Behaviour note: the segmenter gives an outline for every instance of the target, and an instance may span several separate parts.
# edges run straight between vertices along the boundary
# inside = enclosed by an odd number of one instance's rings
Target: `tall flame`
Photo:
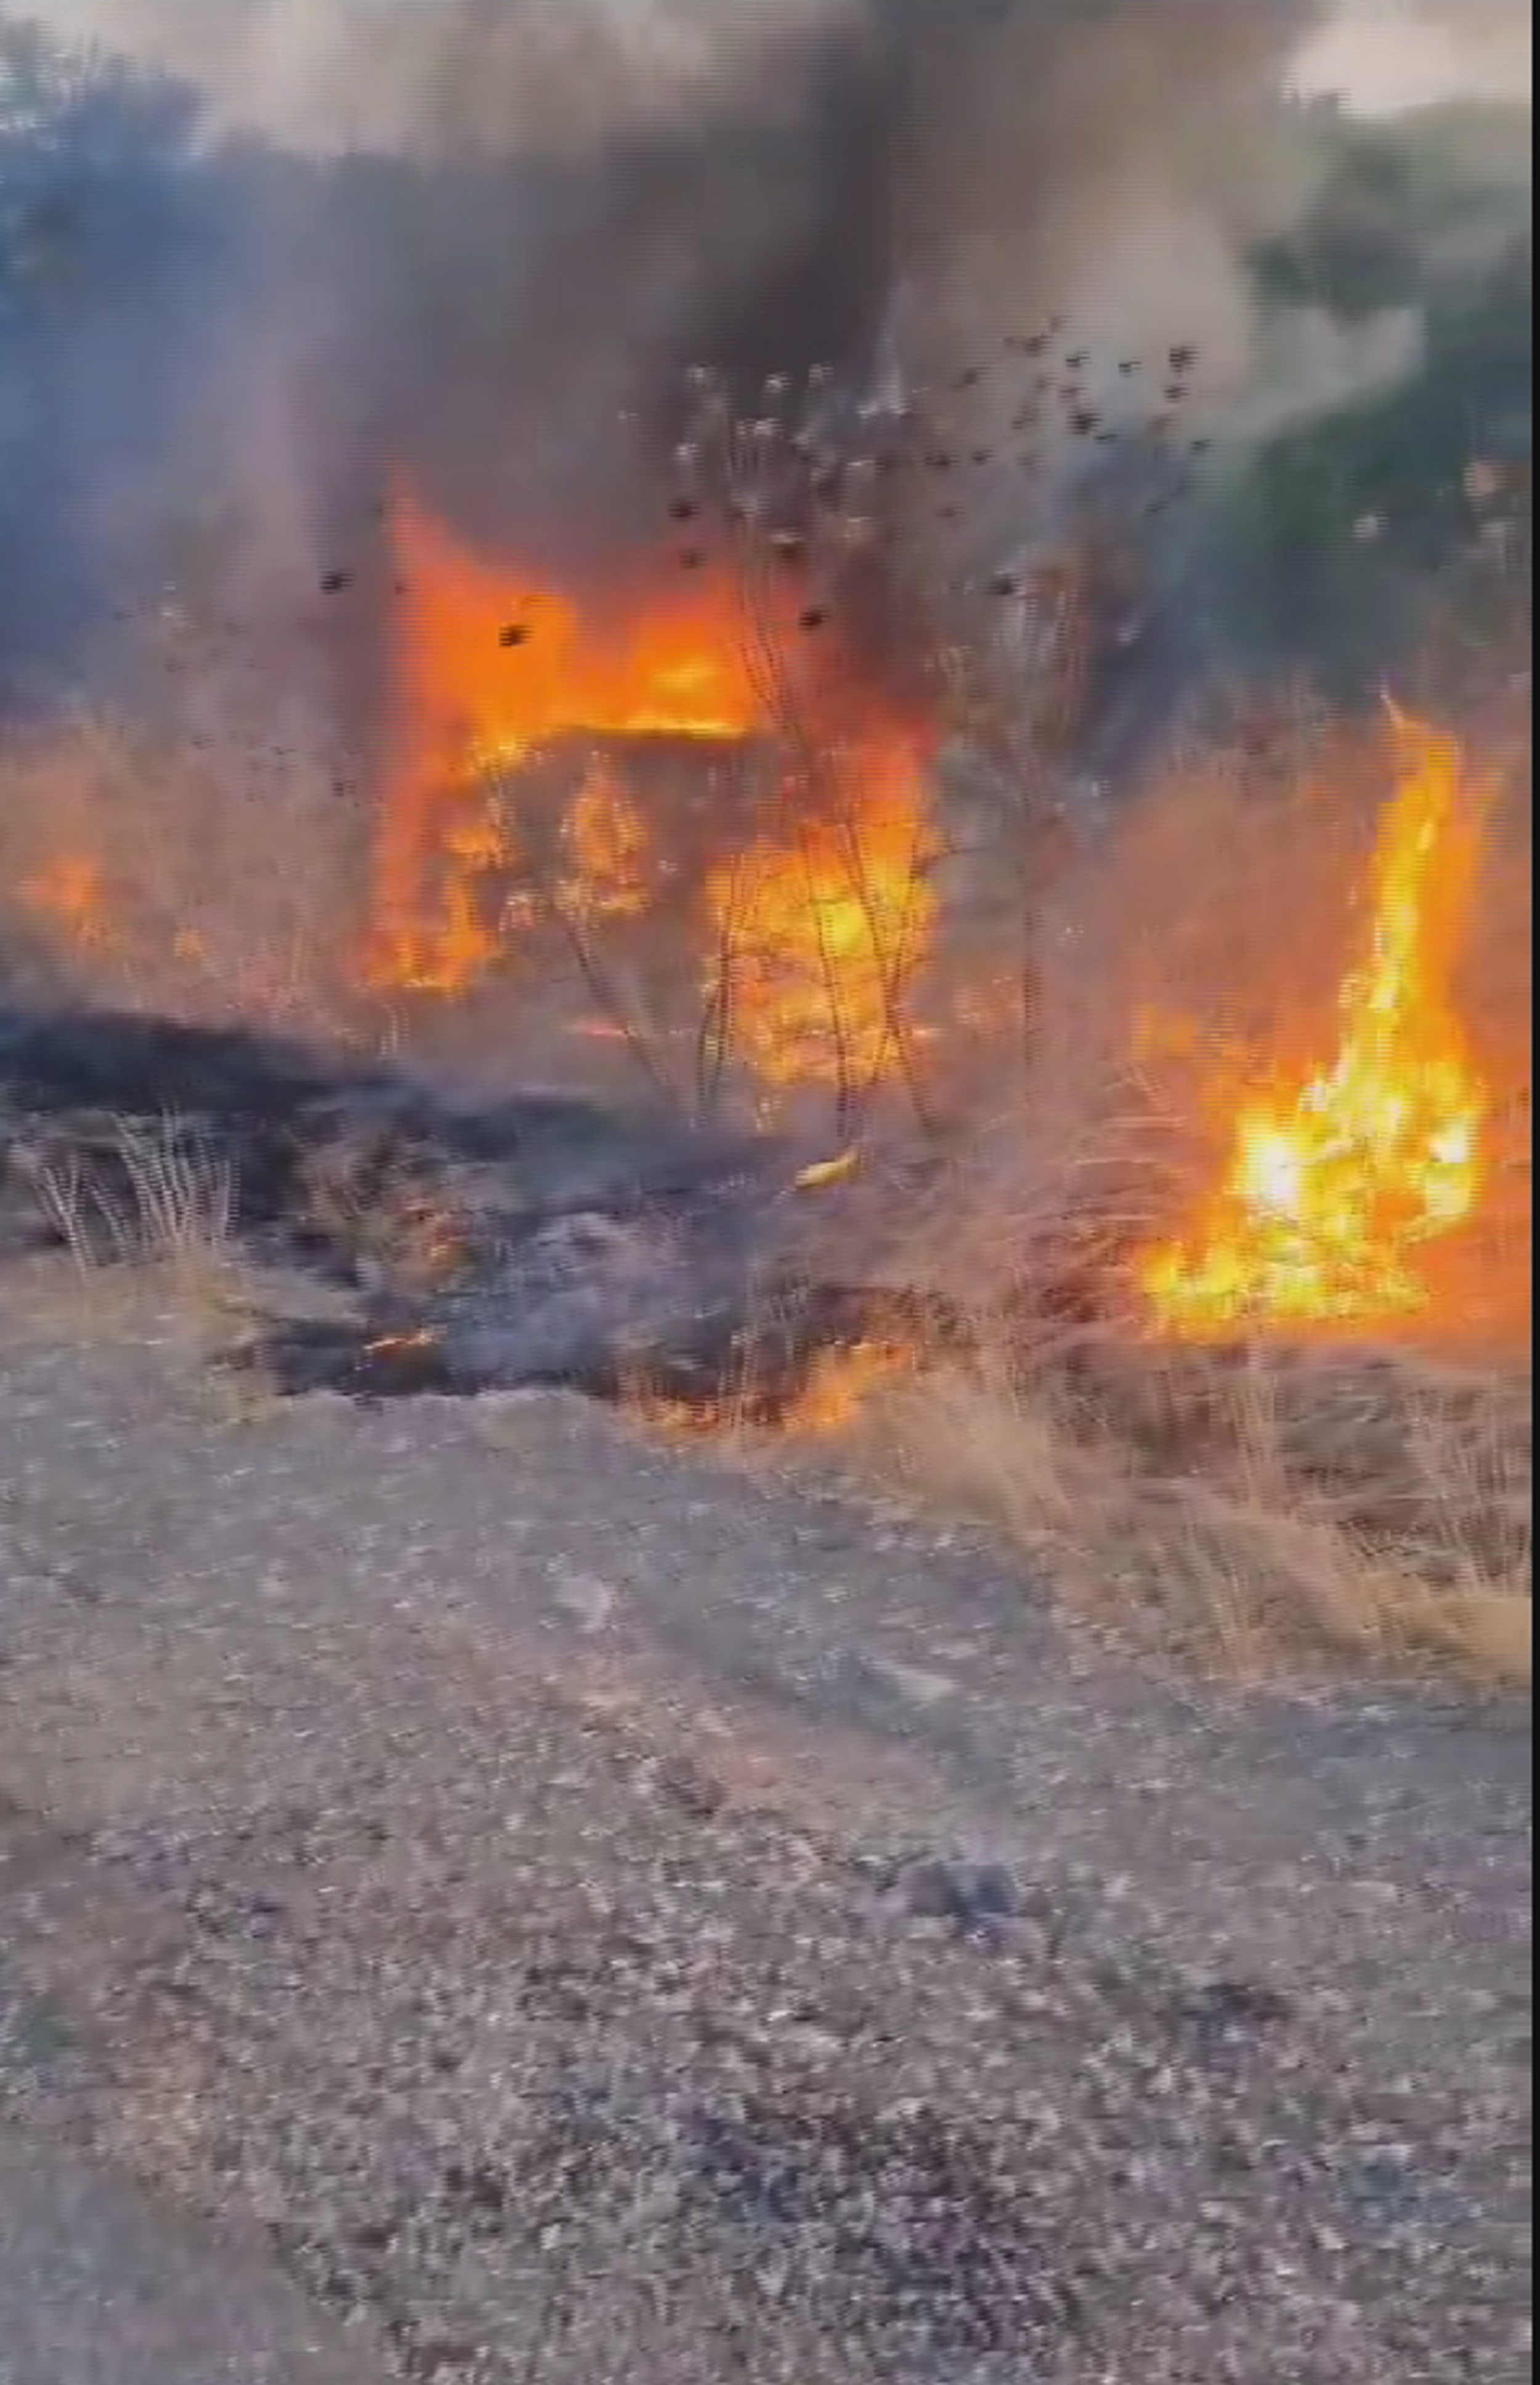
[[[368,975],[376,984],[453,993],[471,986],[500,955],[502,937],[482,917],[478,895],[488,872],[515,858],[511,828],[487,792],[486,776],[499,766],[511,770],[559,738],[674,735],[721,743],[751,733],[764,718],[739,620],[717,581],[669,583],[640,608],[618,606],[595,619],[561,589],[528,584],[469,553],[407,498],[398,503],[393,533],[402,579],[395,658],[395,719],[377,847]],[[576,836],[629,835],[615,809],[592,793]]]
[[[455,994],[500,962],[539,908],[504,890],[525,861],[520,824],[495,781],[557,741],[663,735],[722,745],[776,727],[752,660],[757,632],[775,641],[778,661],[795,634],[791,605],[751,624],[737,592],[706,571],[654,590],[640,606],[616,593],[590,615],[560,590],[532,588],[466,551],[408,500],[394,521],[402,589],[395,682],[396,718],[376,860],[369,974],[377,985]],[[900,1060],[900,992],[929,943],[935,904],[929,878],[922,738],[883,708],[844,656],[831,657],[838,674],[819,680],[815,768],[783,786],[770,828],[743,852],[719,849],[702,886],[702,989],[727,1051],[768,1087],[835,1083],[850,1093],[888,1076]],[[613,757],[595,753],[563,826],[555,878],[544,893],[564,918],[591,924],[642,917],[666,875],[623,771]]]
[[[1452,983],[1480,850],[1481,817],[1455,740],[1402,715],[1396,716],[1400,782],[1381,825],[1372,874],[1370,930],[1365,956],[1342,987],[1337,1053],[1285,1099],[1257,1103],[1239,1118],[1229,1171],[1191,1236],[1153,1251],[1143,1267],[1144,1288],[1158,1323],[1170,1331],[1200,1336],[1248,1323],[1377,1322],[1416,1315],[1427,1306],[1426,1248],[1472,1214],[1480,1185],[1479,1137],[1486,1102],[1453,1008]]]

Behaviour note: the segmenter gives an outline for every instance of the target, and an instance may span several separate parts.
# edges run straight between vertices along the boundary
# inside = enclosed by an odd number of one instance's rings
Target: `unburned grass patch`
[[[261,1305],[235,1230],[235,1187],[228,1167],[205,1149],[197,1134],[168,1118],[152,1129],[105,1117],[91,1150],[64,1139],[56,1152],[46,1138],[8,1165],[26,1169],[35,1205],[56,1238],[52,1249],[6,1260],[1,1349],[68,1342],[75,1347],[154,1343],[180,1350],[199,1374],[249,1328]]]
[[[1526,1685],[1531,1676],[1532,1381],[1528,1367],[1437,1364],[1406,1353],[1238,1344],[1206,1351],[1092,1340],[1045,1367],[1001,1350],[922,1370],[890,1390],[864,1421],[864,1452],[925,1501],[999,1530],[1074,1610],[1141,1646],[1245,1677],[1332,1660],[1399,1669],[1437,1663],[1490,1681]]]

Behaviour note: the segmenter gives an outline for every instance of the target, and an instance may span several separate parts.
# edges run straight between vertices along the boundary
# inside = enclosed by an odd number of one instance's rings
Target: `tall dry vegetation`
[[[1248,1673],[1332,1653],[1399,1667],[1438,1658],[1488,1679],[1528,1682],[1531,1656],[1532,1436],[1531,848],[1528,691],[1508,675],[1476,736],[1472,763],[1498,781],[1458,1000],[1489,1101],[1476,1217],[1429,1259],[1429,1310],[1392,1334],[1235,1333],[1205,1346],[1155,1338],[1124,1262],[1192,1217],[1224,1166],[1236,1120],[1273,1064],[1331,1054],[1335,998],[1376,813],[1388,791],[1377,740],[1295,714],[1259,738],[1184,756],[1129,814],[1062,897],[1074,930],[1044,951],[1040,1032],[1013,1094],[907,1239],[901,1271],[966,1320],[963,1348],[894,1372],[863,1413],[863,1446],[926,1497],[1003,1529],[1079,1609],[1131,1636]],[[1094,1297],[1065,1300],[1065,1255],[1095,1270]]]
[[[151,723],[91,707],[39,726],[0,724],[0,993],[62,992],[144,1011],[313,1030],[340,1027],[350,1016],[348,962],[356,945],[361,813],[326,762],[301,743],[262,743],[218,725],[217,693],[207,690],[189,714]],[[192,637],[184,675],[195,680],[202,656]]]

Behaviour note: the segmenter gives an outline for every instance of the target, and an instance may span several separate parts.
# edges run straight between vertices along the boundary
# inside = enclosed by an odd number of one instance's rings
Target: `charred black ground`
[[[104,1266],[153,1255],[166,1206],[156,1187],[182,1186],[188,1232],[197,1231],[198,1186],[221,1237],[259,1264],[308,1273],[352,1296],[353,1315],[339,1324],[279,1319],[230,1356],[292,1392],[328,1388],[367,1398],[562,1385],[610,1399],[639,1389],[687,1403],[712,1403],[731,1392],[769,1418],[796,1398],[820,1352],[894,1331],[903,1303],[840,1267],[851,1216],[849,1183],[784,1141],[704,1132],[655,1112],[626,1114],[575,1095],[535,1091],[473,1102],[418,1079],[263,1035],[103,1012],[0,1011],[0,1259],[62,1244]]]

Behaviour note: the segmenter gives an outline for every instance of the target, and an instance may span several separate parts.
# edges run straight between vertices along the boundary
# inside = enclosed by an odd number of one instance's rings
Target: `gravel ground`
[[[577,1402],[539,1398],[366,1415],[327,1400],[231,1419],[171,1348],[114,1334],[89,1348],[18,1331],[0,1349],[0,2109],[33,2135],[104,2156],[203,2215],[259,2230],[380,2378],[602,2385],[741,2379],[949,2385],[1514,2380],[1528,2376],[1528,1712],[1407,1694],[1231,1700],[1156,1683],[1073,1645],[987,1553],[813,1493],[680,1464]]]
[[[4,2385],[379,2385],[379,2368],[254,2247],[176,2215],[66,2148],[0,2129],[0,2379]]]

